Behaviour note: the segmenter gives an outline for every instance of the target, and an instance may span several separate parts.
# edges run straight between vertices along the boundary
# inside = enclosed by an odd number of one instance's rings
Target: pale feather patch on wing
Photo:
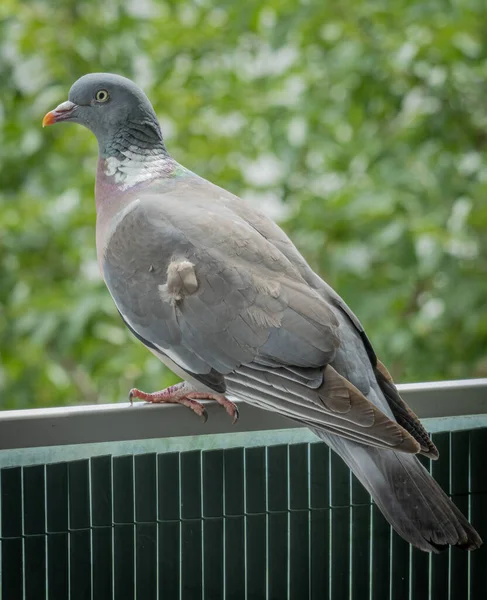
[[[274,298],[278,298],[281,291],[281,286],[278,281],[272,280],[266,280],[259,276],[254,273],[252,276],[253,283],[257,291],[261,293],[267,294]]]
[[[270,314],[266,312],[259,307],[254,305],[255,306],[250,306],[245,310],[243,312],[242,317],[245,321],[248,317],[248,319],[259,327],[279,327],[281,323],[281,318],[280,320],[279,314]]]
[[[186,296],[194,294],[198,289],[198,282],[193,263],[186,260],[176,262],[176,261],[170,263],[167,270],[167,283],[159,286],[159,290],[161,298],[164,302],[168,302],[175,303],[181,300]]]

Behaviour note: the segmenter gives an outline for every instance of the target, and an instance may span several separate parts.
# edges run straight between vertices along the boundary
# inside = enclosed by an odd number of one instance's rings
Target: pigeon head
[[[68,100],[60,104],[53,110],[46,114],[43,120],[43,126],[50,125],[60,122],[73,122],[83,125],[93,132],[98,141],[101,157],[117,156],[127,149],[144,154],[166,153],[161,131],[158,121],[150,101],[141,89],[129,79],[118,75],[103,73],[94,73],[83,76],[74,83],[69,92]]]

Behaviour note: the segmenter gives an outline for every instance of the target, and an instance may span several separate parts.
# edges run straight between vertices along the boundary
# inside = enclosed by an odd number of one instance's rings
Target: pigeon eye
[[[102,90],[97,91],[95,97],[96,101],[101,102],[105,102],[109,99],[109,95],[107,90],[102,89]]]

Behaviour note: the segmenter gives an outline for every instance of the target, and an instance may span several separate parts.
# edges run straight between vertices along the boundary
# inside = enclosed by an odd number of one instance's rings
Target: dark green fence
[[[470,554],[455,550],[433,556],[414,550],[393,532],[344,464],[321,443],[301,443],[288,445],[113,457],[108,456],[51,464],[1,469],[1,550],[2,600],[135,600],[292,600],[359,600],[487,599],[487,547]],[[487,539],[487,429],[434,434],[442,459],[431,465],[434,476]]]

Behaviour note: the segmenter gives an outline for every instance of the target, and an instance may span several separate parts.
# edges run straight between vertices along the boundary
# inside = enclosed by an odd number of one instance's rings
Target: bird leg
[[[225,408],[226,412],[232,417],[232,424],[235,424],[239,417],[238,407],[223,395],[196,391],[191,385],[186,382],[181,382],[163,390],[151,393],[147,393],[135,388],[131,389],[129,393],[129,399],[132,405],[134,397],[150,403],[169,403],[180,404],[189,408],[202,418],[205,423],[207,419],[207,412],[203,405],[196,400],[213,400]]]

